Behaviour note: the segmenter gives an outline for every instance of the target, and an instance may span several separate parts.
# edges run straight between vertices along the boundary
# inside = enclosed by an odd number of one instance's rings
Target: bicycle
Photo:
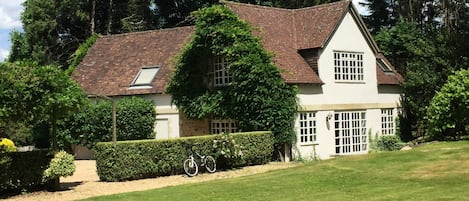
[[[197,161],[194,156],[194,153],[191,149],[190,153],[192,154],[190,154],[188,159],[184,160],[183,165],[185,173],[190,177],[196,176],[198,174],[199,168],[200,167],[205,167],[208,172],[213,174],[216,170],[216,163],[215,158],[209,155],[201,155],[197,153],[195,153],[199,159],[197,163]],[[200,165],[197,165],[199,161]]]

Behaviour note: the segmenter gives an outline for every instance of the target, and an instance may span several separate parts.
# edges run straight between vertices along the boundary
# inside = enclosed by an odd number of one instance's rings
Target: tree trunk
[[[110,35],[111,33],[112,22],[113,8],[113,0],[109,0],[108,18],[107,31],[107,35]]]
[[[90,20],[90,29],[91,35],[95,34],[95,23],[96,7],[96,0],[92,0],[92,6]]]

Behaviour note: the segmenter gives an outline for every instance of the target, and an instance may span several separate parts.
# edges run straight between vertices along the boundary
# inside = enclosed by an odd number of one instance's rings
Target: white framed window
[[[160,68],[158,67],[146,67],[148,68],[144,68],[140,69],[139,73],[137,74],[132,83],[131,86],[150,86],[154,78],[158,72]]]
[[[214,87],[226,86],[230,84],[232,82],[233,78],[231,74],[229,73],[228,64],[224,57],[220,56],[217,56],[212,59],[212,65],[213,81],[212,83]]]
[[[306,144],[313,143],[317,141],[317,137],[316,116],[316,112],[300,112],[298,116],[298,120],[299,124],[297,132],[298,134],[300,144]]]
[[[387,108],[389,109],[381,109],[381,131],[382,135],[394,135],[395,133],[394,113],[392,108]]]
[[[334,51],[334,79],[337,81],[364,81],[364,76],[363,57],[363,53]]]
[[[225,120],[216,119],[213,119],[212,121],[211,119],[211,134],[230,133],[238,132],[237,131],[237,129],[236,122],[232,120],[223,119]]]
[[[336,154],[350,154],[364,152],[368,151],[368,139],[366,131],[366,111],[345,111],[341,112],[334,112],[335,144]]]

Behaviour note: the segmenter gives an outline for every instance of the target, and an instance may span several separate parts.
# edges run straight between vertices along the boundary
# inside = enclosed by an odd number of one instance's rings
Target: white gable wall
[[[294,149],[294,153],[304,159],[318,158],[326,159],[336,154],[335,147],[334,112],[343,111],[366,111],[366,121],[367,133],[375,134],[381,130],[381,108],[394,108],[398,107],[399,99],[399,93],[378,94],[378,89],[376,73],[376,60],[375,55],[365,39],[358,26],[349,11],[346,15],[327,45],[326,47],[319,52],[318,68],[319,76],[324,83],[322,86],[316,85],[300,85],[298,95],[300,107],[300,111],[316,112],[316,119],[317,139],[316,143],[304,144],[297,143]],[[360,82],[350,82],[336,81],[334,78],[334,51],[357,52],[363,53],[364,81]],[[297,119],[295,127],[299,128],[299,123]],[[328,121],[326,119],[328,115],[333,118]],[[394,115],[398,113],[395,109]]]

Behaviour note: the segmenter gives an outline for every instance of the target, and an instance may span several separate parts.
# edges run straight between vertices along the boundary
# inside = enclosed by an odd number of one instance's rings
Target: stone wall
[[[185,114],[180,113],[179,117],[180,129],[180,137],[182,137],[197,136],[210,134],[210,124],[208,119],[198,120],[192,120],[187,118]]]

